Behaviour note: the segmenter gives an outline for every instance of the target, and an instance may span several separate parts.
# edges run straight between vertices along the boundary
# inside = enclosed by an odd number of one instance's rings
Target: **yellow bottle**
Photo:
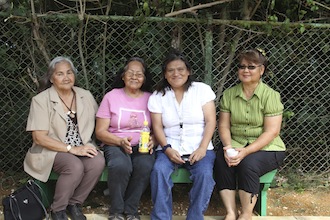
[[[150,130],[148,126],[148,121],[144,121],[144,125],[140,133],[139,150],[140,153],[149,153],[148,144],[150,137]]]

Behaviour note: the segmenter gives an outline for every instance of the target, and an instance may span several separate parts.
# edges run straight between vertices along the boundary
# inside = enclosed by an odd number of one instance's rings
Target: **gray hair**
[[[48,88],[51,87],[52,83],[50,81],[53,74],[55,70],[57,64],[63,62],[67,62],[76,76],[77,72],[78,72],[70,58],[62,56],[57,56],[59,57],[55,57],[49,64],[47,73],[44,75],[40,82],[40,85],[39,92],[43,91]]]
[[[77,75],[77,70],[74,65],[72,61],[67,57],[60,56],[56,57],[49,63],[48,70],[47,74],[49,78],[50,79],[55,69],[56,64],[63,62],[66,62],[70,64],[71,68],[75,75],[76,73]]]

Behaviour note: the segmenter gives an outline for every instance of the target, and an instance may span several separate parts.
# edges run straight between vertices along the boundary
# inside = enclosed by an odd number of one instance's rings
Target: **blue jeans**
[[[183,165],[189,170],[191,174],[190,178],[193,182],[192,187],[189,193],[189,201],[190,203],[187,215],[187,220],[200,220],[204,219],[203,215],[207,208],[214,188],[215,182],[213,178],[213,169],[215,157],[215,154],[213,150],[208,150],[205,157],[201,160],[192,165],[187,164]],[[151,189],[152,201],[154,206],[151,213],[151,220],[168,220],[172,219],[172,190],[173,184],[171,176],[175,169],[178,165],[170,161],[168,157],[161,151],[157,151],[157,158],[150,176],[151,184]]]
[[[113,146],[104,146],[104,155],[106,160],[106,164],[108,168],[108,184],[110,200],[110,204],[109,213],[112,214],[116,213],[133,214],[138,214],[138,208],[141,197],[143,193],[149,184],[151,171],[155,160],[154,154],[141,154],[137,152],[130,155],[125,153],[121,147]]]

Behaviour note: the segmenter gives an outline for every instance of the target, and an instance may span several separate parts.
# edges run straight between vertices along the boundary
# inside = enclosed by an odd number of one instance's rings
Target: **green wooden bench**
[[[259,195],[256,207],[257,212],[262,216],[266,216],[267,214],[267,192],[276,174],[277,170],[274,170],[260,177],[261,191]],[[56,182],[53,180],[57,180],[58,176],[59,175],[53,172],[50,174],[49,181],[46,183],[42,183],[44,182],[37,181],[43,190],[44,192],[43,198],[43,202],[47,208],[48,207],[49,207],[53,197],[55,185]],[[187,169],[183,168],[179,168],[171,176],[173,183],[193,183],[190,179],[190,173]],[[105,168],[100,177],[99,181],[103,182],[107,182],[108,173],[106,168]]]
[[[256,206],[256,208],[258,212],[261,216],[266,216],[267,214],[267,192],[277,172],[277,169],[274,170],[269,172],[260,177],[260,180],[261,188],[260,192]]]
[[[267,192],[278,170],[274,170],[267,173],[260,177],[260,184],[261,184],[260,188],[260,192],[257,203],[255,208],[258,213],[262,216],[266,216],[267,214]],[[190,176],[190,172],[184,168],[180,168],[172,174],[172,179],[174,183],[191,183],[191,181],[189,177]]]

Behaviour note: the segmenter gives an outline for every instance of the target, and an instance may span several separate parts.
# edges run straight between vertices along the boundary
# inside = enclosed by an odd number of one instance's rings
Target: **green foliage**
[[[307,30],[305,29],[305,25],[304,24],[300,24],[300,26],[299,30],[301,34],[305,32],[303,31]]]
[[[268,17],[268,21],[273,22],[278,22],[278,17],[275,15],[271,15],[269,16]]]
[[[284,110],[283,117],[283,118],[287,120],[293,117],[294,116],[294,112],[289,110],[285,111]]]
[[[320,17],[329,17],[329,10],[326,10],[330,7],[326,5],[330,0],[322,1],[323,0],[315,1],[311,0],[299,1],[286,0],[282,0],[272,1],[269,7],[269,15],[268,19],[274,20],[275,22],[276,18],[272,18],[272,16],[276,15],[278,21],[283,21],[286,19],[290,19],[290,21],[296,22],[300,21],[317,19]],[[266,6],[258,8],[257,14],[259,10],[264,10],[262,9]],[[322,11],[320,7],[322,4]],[[321,20],[316,20],[319,22]]]
[[[311,11],[315,11],[319,10],[319,7],[316,5],[314,0],[307,0],[307,2],[306,2],[308,6],[310,6]]]
[[[305,10],[300,10],[299,13],[299,20],[302,20],[307,13],[307,11]]]
[[[157,1],[149,0],[141,0],[139,1],[138,2],[138,6],[135,10],[134,12],[134,16],[139,17],[139,16],[143,17],[154,16],[163,16],[167,13],[171,12],[171,11],[180,9],[181,7],[181,1],[179,0],[161,0]]]
[[[30,4],[28,0],[13,0],[12,3],[11,14],[24,16],[24,15],[28,16],[29,15],[31,11]]]

